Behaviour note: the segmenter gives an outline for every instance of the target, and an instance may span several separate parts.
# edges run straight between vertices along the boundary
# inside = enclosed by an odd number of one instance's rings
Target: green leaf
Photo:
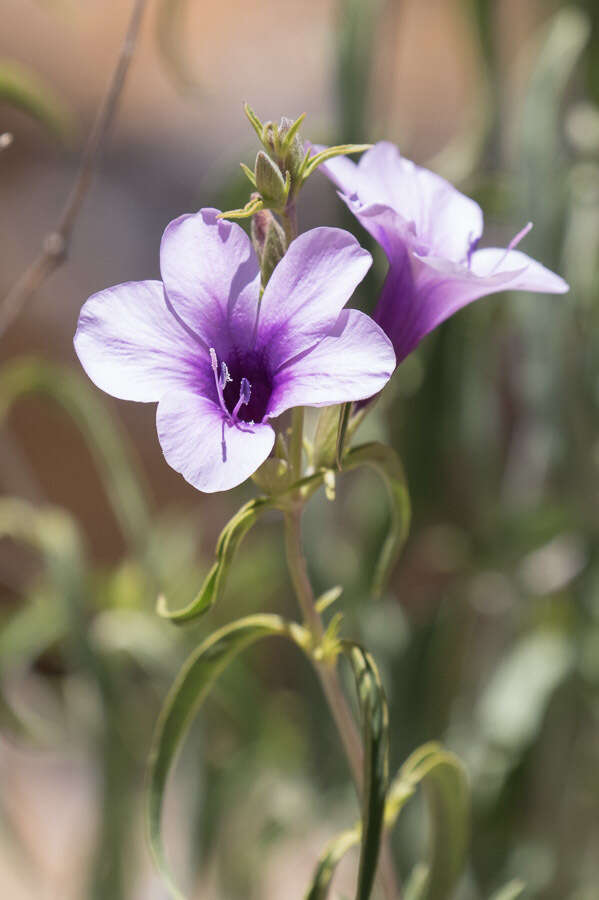
[[[491,900],[517,900],[517,898],[521,897],[525,890],[525,883],[518,879],[515,879],[504,886],[494,893],[490,899]]]
[[[385,812],[385,798],[388,781],[388,716],[387,705],[379,674],[372,657],[357,644],[344,640],[340,646],[351,665],[356,684],[364,735],[364,792],[361,822],[332,840],[327,846],[317,865],[311,884],[304,900],[326,900],[337,864],[349,849],[361,842],[360,860],[356,900],[369,900],[376,872]]]
[[[237,549],[243,538],[262,513],[274,504],[268,497],[258,497],[245,504],[229,521],[221,533],[216,546],[216,560],[209,572],[198,594],[186,607],[177,611],[169,611],[164,597],[159,598],[157,610],[159,615],[176,624],[181,624],[204,614],[213,606],[222,595],[229,569]]]
[[[38,358],[24,358],[6,363],[0,371],[0,423],[5,419],[12,405],[23,395],[34,393],[46,395],[63,408],[79,428],[96,463],[110,502],[123,533],[130,543],[137,547],[143,546],[147,535],[149,518],[148,505],[140,474],[140,469],[122,432],[97,391],[72,370]]]
[[[463,870],[466,861],[469,838],[470,806],[470,792],[467,778],[463,765],[455,755],[445,751],[440,751],[430,758],[423,771],[423,783],[428,803],[431,825],[428,876],[424,900],[447,900],[451,897]]]
[[[384,829],[391,829],[406,803],[414,794],[419,784],[423,783],[433,818],[428,865],[420,864],[416,867],[406,888],[406,896],[414,900],[431,900],[449,897],[462,870],[465,860],[469,826],[469,790],[464,769],[458,758],[446,751],[437,742],[430,742],[417,749],[404,763],[389,787],[384,810]],[[359,823],[352,829],[344,832],[328,844],[317,866],[306,900],[325,900],[337,865],[346,852],[359,843],[363,826]]]
[[[275,615],[253,615],[222,628],[207,638],[188,659],[169,693],[158,722],[150,756],[148,787],[146,798],[147,824],[151,851],[157,867],[175,900],[184,900],[184,896],[177,886],[169,869],[161,834],[161,822],[164,798],[168,777],[184,737],[215,681],[236,655],[259,639],[271,636],[284,636],[305,648],[311,639],[306,630]]]
[[[345,446],[348,435],[348,428],[350,421],[352,403],[345,403],[341,408],[339,416],[339,422],[336,443],[336,456],[335,460],[338,468],[341,469],[341,463],[345,449]]]
[[[61,140],[67,138],[72,129],[71,117],[65,105],[54,92],[49,89],[35,73],[12,60],[0,60],[0,102],[6,103],[27,113],[47,128],[53,135]]]
[[[304,900],[326,900],[335,871],[338,864],[348,851],[359,843],[361,835],[361,827],[359,823],[353,828],[346,831],[335,837],[327,846],[318,863],[310,886]]]
[[[408,536],[411,514],[410,498],[401,461],[395,451],[390,447],[377,442],[372,442],[352,449],[344,456],[343,465],[345,471],[365,465],[372,467],[382,478],[388,491],[391,510],[389,530],[378,559],[373,582],[373,590],[376,595],[380,594],[384,588],[393,567]]]
[[[377,865],[384,820],[385,802],[389,774],[388,766],[389,726],[387,704],[379,673],[372,656],[355,643],[343,641],[341,646],[351,665],[356,683],[364,736],[364,787],[362,821],[362,833],[358,885],[356,900],[368,900],[372,891]]]

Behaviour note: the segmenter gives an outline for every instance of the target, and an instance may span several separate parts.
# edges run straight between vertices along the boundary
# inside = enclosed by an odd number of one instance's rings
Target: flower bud
[[[277,164],[263,151],[259,151],[256,158],[254,171],[257,189],[263,200],[265,206],[277,209],[283,209],[286,203],[288,194],[288,184],[284,178]]]
[[[260,263],[263,287],[267,284],[270,277],[276,266],[285,253],[286,243],[283,229],[269,210],[261,210],[252,216],[251,231],[252,242]]]
[[[298,130],[298,120],[294,121],[286,117],[282,117],[279,126],[279,131],[280,141],[283,153],[282,161],[285,170],[289,171],[292,186],[299,181],[298,176],[305,154],[304,147],[304,142]],[[292,132],[289,140],[286,136]],[[303,122],[303,116],[299,118]]]

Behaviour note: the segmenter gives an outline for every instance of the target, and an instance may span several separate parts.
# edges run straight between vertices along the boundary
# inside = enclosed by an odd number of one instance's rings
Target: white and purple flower
[[[389,261],[389,269],[374,316],[393,343],[399,364],[427,334],[465,305],[483,296],[507,289],[552,293],[565,293],[569,288],[564,280],[515,248],[532,226],[528,224],[505,249],[477,249],[483,230],[483,214],[478,204],[458,191],[445,179],[403,158],[393,143],[381,142],[363,154],[357,165],[346,157],[336,157],[320,167],[338,187],[341,197],[363,226],[382,247]]]
[[[260,271],[250,240],[240,226],[217,218],[218,210],[206,209],[181,217],[168,224],[160,246],[161,281],[130,282],[91,295],[82,308],[75,338],[75,350],[86,372],[99,388],[120,399],[157,403],[157,433],[167,462],[197,489],[209,492],[229,489],[247,479],[269,455],[276,435],[268,421],[295,406],[324,406],[368,398],[382,389],[395,368],[395,354],[385,334],[368,316],[344,306],[372,263],[371,257],[347,231],[321,227],[305,233],[292,242],[260,298]]]

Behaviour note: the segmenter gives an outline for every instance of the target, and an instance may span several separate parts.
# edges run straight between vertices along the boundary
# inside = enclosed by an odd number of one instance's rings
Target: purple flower
[[[532,226],[530,222],[512,241],[506,249],[476,249],[483,232],[483,216],[479,205],[458,191],[443,178],[402,158],[394,145],[382,141],[365,153],[357,164],[344,157],[337,157],[320,167],[340,189],[340,195],[350,210],[384,250],[389,262],[389,270],[374,316],[393,342],[399,364],[427,334],[465,305],[483,296],[506,289],[556,293],[565,293],[569,289],[565,281],[515,248]]]
[[[228,489],[246,480],[269,455],[276,435],[268,420],[295,406],[325,406],[366,398],[382,389],[396,365],[393,348],[381,329],[366,314],[342,308],[372,263],[371,257],[347,231],[320,227],[299,236],[278,265],[260,299],[259,265],[246,233],[237,225],[217,218],[218,210],[204,209],[196,214],[183,216],[168,224],[161,241],[160,262],[163,281],[129,282],[90,296],[81,311],[74,346],[84,369],[99,388],[121,399],[158,403],[157,420],[158,437],[167,462],[197,489],[210,492]]]

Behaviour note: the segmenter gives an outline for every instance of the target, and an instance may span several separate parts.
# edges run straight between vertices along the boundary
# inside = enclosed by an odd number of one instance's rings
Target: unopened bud
[[[258,151],[254,171],[257,189],[263,199],[265,206],[280,209],[284,208],[287,200],[288,186],[277,164],[263,151]]]
[[[263,287],[267,284],[274,269],[285,253],[286,243],[283,229],[269,210],[261,210],[252,217],[251,230],[252,243],[260,262]]]
[[[282,160],[285,169],[290,173],[292,186],[298,181],[297,177],[305,155],[304,146],[304,142],[298,130],[298,126],[303,120],[304,116],[302,115],[299,120],[292,120],[284,116],[280,122],[279,129],[280,141],[283,149]],[[287,136],[292,132],[289,140]]]

